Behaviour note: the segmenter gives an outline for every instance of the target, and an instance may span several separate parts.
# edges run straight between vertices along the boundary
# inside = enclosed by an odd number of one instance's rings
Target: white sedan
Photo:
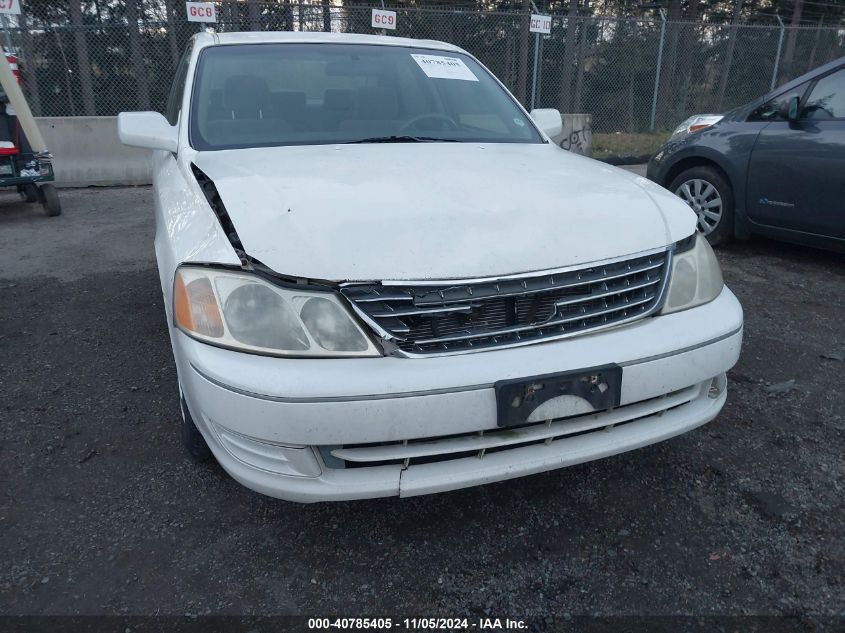
[[[445,43],[384,37],[314,33],[202,33],[193,37],[178,69],[166,113],[121,113],[118,133],[125,144],[153,149],[156,253],[182,400],[182,438],[194,458],[213,457],[244,486],[275,497],[303,502],[427,494],[518,477],[616,454],[679,435],[714,419],[726,401],[726,372],[738,359],[743,327],[742,307],[724,283],[714,253],[695,231],[696,215],[674,195],[640,177],[561,150],[548,138],[560,133],[560,115],[551,109],[527,113],[494,76],[467,52]]]

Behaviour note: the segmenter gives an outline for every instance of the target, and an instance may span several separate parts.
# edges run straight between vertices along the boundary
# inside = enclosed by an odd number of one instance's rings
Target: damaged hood
[[[198,153],[193,162],[213,180],[246,252],[280,274],[333,281],[413,280],[490,277],[558,268],[627,255],[667,245],[694,232],[695,216],[680,200],[645,179],[544,144],[394,143],[382,144],[303,146],[248,149]]]

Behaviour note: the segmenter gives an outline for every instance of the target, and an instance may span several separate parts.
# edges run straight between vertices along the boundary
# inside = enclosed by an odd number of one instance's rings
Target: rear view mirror
[[[793,95],[781,103],[779,114],[782,118],[791,122],[797,121],[799,117],[799,107],[800,99],[798,95]]]
[[[535,109],[530,112],[530,116],[544,133],[551,138],[562,135],[562,121],[560,112],[555,109]]]
[[[178,145],[178,128],[170,125],[163,115],[157,112],[121,112],[118,117],[118,134],[122,144],[142,148],[163,150],[176,153]]]

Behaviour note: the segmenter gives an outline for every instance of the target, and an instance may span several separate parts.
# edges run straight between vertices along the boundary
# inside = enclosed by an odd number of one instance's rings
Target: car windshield
[[[382,142],[487,142],[540,143],[544,141],[520,108],[492,76],[470,57],[453,51],[380,45],[290,44],[251,44],[208,47],[200,55],[193,92],[190,125],[192,147],[200,151],[265,146]]]

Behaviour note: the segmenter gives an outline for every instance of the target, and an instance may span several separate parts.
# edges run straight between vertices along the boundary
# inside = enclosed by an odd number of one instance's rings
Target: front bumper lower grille
[[[653,424],[659,424],[659,419],[666,413],[708,395],[706,383],[691,386],[665,395],[625,405],[614,409],[503,429],[495,429],[474,433],[391,442],[336,446],[317,447],[328,466],[338,468],[359,468],[397,464],[405,467],[472,457],[481,459],[490,454],[531,445],[548,445],[556,441],[590,433],[599,432],[649,418]]]
[[[670,252],[665,251],[625,260],[557,273],[477,282],[470,281],[435,285],[410,283],[406,285],[352,284],[342,287],[342,292],[353,304],[361,316],[406,355],[419,355],[461,352],[520,344],[572,335],[627,322],[649,315],[660,308],[668,275]]]

